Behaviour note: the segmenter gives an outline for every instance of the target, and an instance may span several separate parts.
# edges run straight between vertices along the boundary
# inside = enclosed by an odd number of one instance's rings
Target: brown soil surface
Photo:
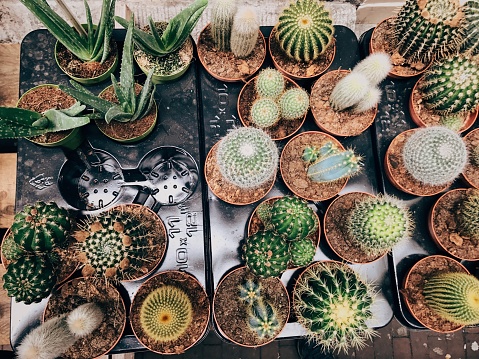
[[[299,62],[287,56],[282,49],[279,44],[276,37],[276,27],[273,29],[269,38],[269,47],[271,56],[275,65],[289,76],[296,78],[313,78],[318,76],[328,69],[334,59],[336,46],[334,37],[329,47],[315,60],[307,63],[305,62]]]
[[[330,105],[329,98],[337,82],[350,73],[349,71],[343,70],[329,72],[320,77],[315,83],[312,89],[310,100],[311,108],[316,124],[324,131],[337,136],[354,136],[358,135],[367,129],[374,121],[377,111],[377,107],[355,115],[350,108],[343,111],[334,111]]]
[[[472,186],[479,189],[479,166],[470,161],[469,161],[464,170],[463,175],[466,181]],[[472,148],[479,147],[479,129],[475,129],[467,134],[464,138],[467,146],[468,152],[471,154]]]
[[[229,339],[238,344],[245,346],[256,346],[263,345],[273,340],[281,331],[287,322],[289,315],[289,298],[287,292],[280,279],[276,277],[264,278],[255,277],[246,267],[242,267],[226,275],[219,284],[215,294],[213,306],[214,316],[215,321],[222,333]],[[254,279],[261,287],[261,295],[264,301],[268,302],[275,310],[279,324],[279,328],[273,337],[267,338],[260,338],[248,327],[248,315],[247,311],[248,305],[239,300],[239,291],[238,287],[249,279]]]
[[[431,277],[446,272],[465,272],[464,268],[456,261],[450,258],[442,256],[431,256],[419,262],[411,269],[401,292],[408,305],[411,312],[416,318],[420,322],[428,328],[433,330],[446,332],[447,331],[454,331],[460,329],[462,326],[441,318],[435,314],[432,310],[426,303],[423,293],[423,289],[426,281]]]
[[[266,47],[264,37],[259,30],[257,41],[255,47],[251,53],[246,58],[237,58],[231,51],[225,52],[216,49],[211,34],[211,26],[209,23],[200,34],[197,47],[199,59],[205,68],[213,77],[223,79],[226,81],[237,81],[244,80],[256,73],[263,63],[266,55]]]
[[[134,297],[130,313],[130,319],[133,330],[139,341],[149,349],[155,352],[163,354],[180,354],[195,344],[202,337],[206,330],[210,314],[210,304],[207,296],[204,290],[197,280],[187,273],[176,271],[167,271],[154,276],[141,285]],[[173,341],[159,342],[147,335],[140,325],[140,312],[142,304],[150,292],[164,285],[171,285],[182,289],[189,297],[193,305],[193,317],[190,325],[178,339]]]
[[[319,147],[330,141],[337,145],[339,149],[344,149],[340,142],[334,138],[324,133],[311,131],[313,132],[305,132],[298,135],[291,139],[286,145],[281,153],[280,164],[281,175],[286,185],[294,194],[305,199],[313,201],[323,201],[333,197],[339,193],[346,184],[348,179],[344,178],[337,181],[326,183],[319,183],[311,181],[307,175],[308,164],[301,159],[305,147],[312,145]]]
[[[119,293],[112,285],[107,285],[103,280],[93,279],[77,278],[66,283],[58,289],[53,292],[47,304],[44,315],[44,320],[69,312],[83,304],[94,302],[101,308],[104,314],[104,320],[97,329],[90,334],[76,341],[74,345],[64,353],[63,358],[74,359],[89,359],[98,357],[112,349],[121,337],[126,323],[126,312],[124,303]]]

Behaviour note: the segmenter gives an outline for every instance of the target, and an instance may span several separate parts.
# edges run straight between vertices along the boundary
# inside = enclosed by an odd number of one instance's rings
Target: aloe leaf
[[[129,106],[130,106],[127,95],[123,90],[123,89],[117,81],[113,74],[111,74],[111,79],[114,90],[119,102],[121,107],[123,110],[131,113],[129,110]]]
[[[48,132],[54,132],[72,129],[88,124],[90,120],[87,116],[77,117],[71,117],[59,110],[51,109],[44,112],[44,116],[48,119],[50,123],[49,127],[50,131]]]
[[[162,39],[156,28],[155,22],[153,21],[151,17],[148,17],[149,24],[150,30],[157,48],[160,51],[164,52],[165,50],[165,45]]]
[[[157,43],[154,39],[153,35],[149,34],[144,31],[134,27],[133,32],[133,37],[136,45],[143,51],[154,56],[163,56],[167,54],[164,52],[159,52]],[[126,29],[128,28],[128,21],[120,17],[115,16],[115,20],[122,26]]]
[[[92,52],[93,48],[94,32],[94,28],[92,20],[91,11],[89,6],[87,2],[87,0],[84,0],[84,4],[86,16],[87,23],[88,39],[88,49],[90,53]]]
[[[119,106],[117,106],[109,109],[105,116],[105,120],[108,124],[109,123],[113,120],[120,122],[129,122],[132,115],[129,113],[124,112]]]
[[[37,112],[18,108],[0,107],[0,138],[15,138],[33,136],[39,135],[48,132],[48,123],[43,123],[36,127],[31,125],[36,121],[42,118],[41,114]]]
[[[90,95],[95,96],[95,94],[86,88],[84,87],[80,84],[73,80],[69,80],[70,84],[76,89]]]
[[[80,90],[76,88],[72,88],[61,85],[58,85],[60,89],[73,97],[78,101],[89,106],[98,111],[104,114],[106,114],[111,107],[116,105],[115,104],[91,94],[86,91]]]
[[[152,105],[152,98],[154,102],[155,86],[151,82],[152,75],[153,73],[153,69],[151,69],[148,74],[146,80],[138,98],[137,110],[134,115],[131,121],[138,119],[140,119],[146,115],[149,111]]]
[[[104,40],[103,47],[103,53],[100,62],[102,63],[107,59],[110,52],[110,41],[112,34],[114,26],[114,22],[115,4],[115,0],[110,4],[109,13],[109,14],[107,18],[108,22],[106,27],[103,42]]]
[[[134,77],[133,56],[133,40],[132,36],[134,27],[133,18],[132,18],[129,23],[128,29],[125,38],[124,46],[123,50],[121,67],[120,76],[120,84],[124,91],[126,97],[125,102],[128,102],[128,106],[130,113],[134,113],[136,108],[136,98]]]
[[[60,109],[61,112],[69,116],[76,116],[84,110],[85,110],[86,106],[81,104],[80,102],[76,101],[72,106],[67,109]]]

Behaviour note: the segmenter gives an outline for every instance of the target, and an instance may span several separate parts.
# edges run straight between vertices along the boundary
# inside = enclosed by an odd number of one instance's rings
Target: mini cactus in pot
[[[253,124],[260,128],[266,128],[270,127],[274,125],[279,121],[280,117],[280,109],[277,103],[273,100],[269,98],[261,98],[256,100],[253,104],[251,108],[251,120]]]
[[[233,20],[237,10],[237,5],[236,0],[216,0],[210,5],[211,9],[211,34],[216,48],[221,51],[228,51],[230,48],[230,42]]]
[[[268,68],[261,70],[255,80],[255,88],[256,92],[260,98],[267,98],[276,99],[284,92],[285,84],[285,79],[282,74],[278,71],[272,68]]]
[[[300,88],[293,88],[284,92],[281,96],[279,100],[282,118],[289,120],[296,120],[304,117],[307,112],[309,108],[309,94],[304,90]]]
[[[248,320],[249,328],[257,334],[259,338],[270,338],[275,336],[280,328],[279,322],[274,309],[270,303],[261,300],[256,302],[250,306],[248,312],[249,316]]]
[[[462,202],[456,215],[459,223],[460,233],[467,237],[472,239],[475,243],[479,241],[479,190],[473,188],[466,196],[466,198]]]

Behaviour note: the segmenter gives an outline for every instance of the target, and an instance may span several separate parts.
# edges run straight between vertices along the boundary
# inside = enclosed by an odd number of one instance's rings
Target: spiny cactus
[[[256,213],[258,217],[261,221],[266,229],[273,229],[271,223],[271,213],[272,205],[269,201],[265,201],[261,203],[260,203],[256,209]]]
[[[69,330],[73,334],[75,338],[81,338],[92,333],[100,325],[103,320],[104,315],[102,310],[96,303],[92,302],[90,303],[85,303],[74,309],[67,315],[66,320]]]
[[[261,299],[261,285],[252,279],[248,279],[243,283],[239,286],[239,299],[249,305],[253,305],[253,304]]]
[[[462,26],[463,32],[462,30],[463,37],[460,50],[461,53],[467,52],[472,55],[477,55],[479,52],[479,28],[478,24],[479,6],[479,0],[469,0],[463,5],[462,9],[464,13],[464,18]]]
[[[231,50],[236,57],[243,58],[247,57],[254,49],[258,38],[259,25],[254,8],[249,7],[241,7],[234,17],[231,35],[230,44]]]
[[[423,292],[427,305],[432,309],[440,316],[448,320],[461,325],[470,325],[479,324],[479,280],[472,275],[458,272],[444,273],[436,275],[426,281],[424,287]]]
[[[461,173],[467,162],[468,156],[466,146],[460,135],[451,130],[441,126],[432,126],[434,127],[418,128],[405,142],[402,154],[405,168],[416,180],[428,185],[445,185],[451,182]]]
[[[333,142],[329,141],[320,147],[313,146],[309,146],[305,147],[304,151],[301,159],[307,163],[315,163],[318,159],[322,159],[330,155],[337,153],[339,150],[337,146]]]
[[[373,197],[368,196],[361,200],[357,201],[348,218],[346,226],[350,235],[360,246],[364,252],[373,255],[379,255],[391,250],[394,245],[411,235],[412,223],[411,215],[407,207],[397,199],[390,196],[382,195]]]
[[[243,256],[249,269],[256,275],[263,277],[267,277],[280,276],[287,268],[290,257],[288,243],[280,236],[271,231],[260,231],[246,239],[246,244],[242,246]]]
[[[273,179],[276,174],[278,162],[278,150],[272,139],[264,132],[260,129],[249,127],[242,127],[232,131],[219,142],[216,160],[220,171],[224,178],[231,183],[241,188],[247,189],[256,188]]]
[[[16,301],[21,301],[27,304],[39,301],[48,296],[56,283],[56,277],[53,266],[51,262],[46,255],[30,255],[23,256],[8,265],[7,270],[3,277],[4,283],[4,287],[9,297],[14,297]]]
[[[479,240],[479,190],[471,189],[467,194],[465,199],[459,206],[459,210],[457,214],[459,222],[460,233],[477,241]]]
[[[236,0],[215,0],[211,5],[211,34],[216,48],[221,51],[228,51],[230,48],[230,40],[233,21],[237,8]]]
[[[293,196],[285,196],[274,202],[271,209],[271,225],[275,232],[287,240],[292,241],[302,239],[315,232],[318,227],[316,216],[313,210],[308,205],[306,201],[300,198]]]
[[[20,246],[16,243],[13,237],[13,233],[9,233],[4,239],[2,243],[2,253],[8,261],[14,261],[18,259],[23,255],[27,255],[27,252]]]
[[[333,89],[329,98],[329,102],[333,110],[338,111],[342,111],[359,103],[366,95],[371,85],[370,84],[365,75],[359,72],[352,72],[339,80]]]
[[[316,59],[332,44],[334,29],[330,15],[321,3],[316,0],[297,0],[296,2],[292,2],[289,7],[285,8],[279,18],[279,22],[276,35],[279,43],[284,52],[290,57],[300,62],[309,62]]]
[[[472,164],[476,165],[474,166],[479,166],[479,146],[476,145],[476,146],[471,149],[471,151],[470,155]]]
[[[285,86],[285,81],[283,75],[278,71],[272,68],[262,69],[255,81],[255,89],[260,97],[275,99],[279,97],[283,93]]]
[[[278,106],[274,100],[269,98],[261,98],[256,100],[253,104],[251,108],[251,120],[254,124],[260,128],[266,128],[270,127],[274,125],[279,121],[280,117],[280,110]]]
[[[336,262],[320,262],[308,267],[298,280],[293,291],[293,305],[298,321],[307,330],[307,335],[314,343],[322,345],[326,351],[343,351],[347,353],[349,348],[361,348],[375,335],[375,331],[367,326],[366,321],[372,318],[371,306],[373,301],[374,293],[370,286],[362,281],[354,271],[344,264]]]
[[[262,300],[255,303],[249,308],[248,313],[249,317],[248,320],[249,328],[256,333],[259,338],[269,338],[274,336],[280,328],[276,313],[272,306],[267,302]]]
[[[462,38],[461,22],[464,16],[460,6],[459,1],[451,0],[407,0],[400,10],[394,22],[394,36],[393,40],[396,44],[396,49],[402,57],[406,59],[408,63],[417,61],[428,62],[437,54],[442,55],[456,49]]]
[[[389,72],[392,68],[391,58],[388,54],[380,52],[376,52],[371,54],[358,63],[353,69],[352,72],[358,72],[364,74],[372,86],[377,86],[380,82],[386,78]]]
[[[294,266],[305,266],[309,264],[313,261],[314,256],[316,252],[316,248],[313,242],[308,238],[304,238],[302,239],[296,240],[289,243],[290,247],[291,263]]]
[[[458,115],[452,114],[451,115],[447,115],[443,116],[439,119],[439,125],[446,127],[456,132],[460,132],[459,131],[462,127],[464,125],[464,121],[462,117]]]
[[[425,74],[424,78],[419,87],[426,107],[440,114],[447,114],[470,111],[479,105],[479,64],[475,59],[462,55],[457,55],[437,61]]]
[[[294,88],[286,91],[282,94],[279,101],[280,105],[281,113],[281,117],[287,120],[293,120],[298,119],[304,117],[307,112],[309,108],[309,97],[308,93],[304,90],[300,88]]]
[[[54,248],[62,245],[66,242],[71,226],[71,221],[67,210],[59,207],[55,202],[47,203],[39,201],[32,205],[26,205],[23,210],[15,215],[11,229],[15,242],[21,247],[27,251],[50,251]]]
[[[341,151],[338,148],[334,153],[320,158],[308,167],[307,175],[310,180],[314,182],[325,183],[339,180],[343,178],[349,177],[359,172],[362,164],[361,162],[362,158],[354,153],[352,149]]]

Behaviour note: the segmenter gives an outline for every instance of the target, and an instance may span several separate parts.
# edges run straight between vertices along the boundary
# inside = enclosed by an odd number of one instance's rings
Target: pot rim
[[[468,177],[465,173],[466,171],[464,170],[461,175],[463,179],[468,185],[477,189],[479,189],[479,181],[474,182],[474,180],[473,179]],[[476,128],[471,131],[463,138],[467,145],[471,137],[477,134],[479,137],[479,128]],[[465,169],[473,164],[471,164],[470,162],[466,165]],[[479,108],[475,109],[479,111]]]

